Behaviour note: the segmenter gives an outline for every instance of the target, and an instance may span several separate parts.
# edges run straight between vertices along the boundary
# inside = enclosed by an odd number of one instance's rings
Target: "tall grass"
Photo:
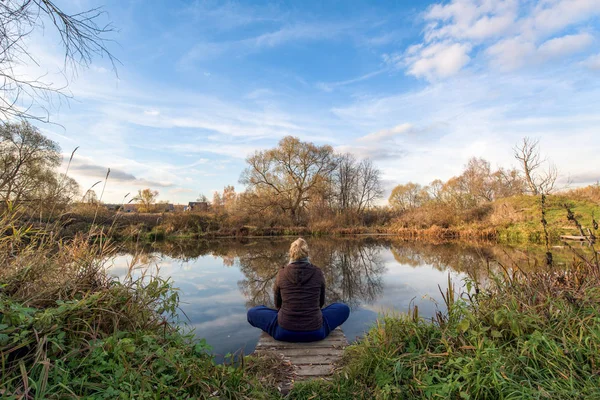
[[[248,369],[262,371],[261,360],[254,360],[248,365],[245,359],[235,364],[215,365],[204,341],[197,341],[191,333],[186,333],[176,324],[178,296],[170,281],[159,276],[132,272],[140,266],[134,261],[130,266],[130,273],[121,281],[107,274],[104,260],[115,252],[115,247],[99,234],[79,233],[70,241],[59,240],[51,230],[37,230],[30,226],[19,225],[20,217],[18,211],[8,210],[0,219],[0,397],[30,399],[91,397],[96,398],[267,398],[276,393],[276,389],[269,389],[258,378],[257,373],[249,374]]]
[[[600,399],[600,267],[593,244],[587,253],[574,254],[571,266],[561,271],[543,262],[532,272],[526,272],[517,266],[503,267],[484,284],[468,281],[465,294],[456,295],[451,282],[443,295],[447,312],[437,314],[433,320],[422,319],[416,307],[406,315],[384,317],[367,334],[364,339],[346,350],[343,366],[331,382],[313,382],[297,385],[291,393],[290,399],[343,399],[347,398],[370,399]]]

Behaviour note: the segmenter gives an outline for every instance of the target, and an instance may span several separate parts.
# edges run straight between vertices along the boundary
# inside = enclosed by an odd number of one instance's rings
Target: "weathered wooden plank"
[[[289,349],[283,349],[281,352],[276,349],[259,349],[255,350],[255,354],[273,353],[284,354],[287,358],[291,357],[302,356],[312,356],[316,357],[329,356],[336,356],[341,357],[343,354],[343,348],[291,348]]]
[[[298,377],[311,376],[324,376],[331,375],[333,371],[334,366],[330,364],[328,365],[301,365],[296,369],[296,373]]]
[[[562,235],[560,236],[561,240],[565,240],[582,241],[587,241],[588,239],[588,237],[584,236],[566,235]]]
[[[341,330],[340,328],[337,328],[331,332],[326,338],[319,342],[327,341],[331,340],[340,339],[346,340],[346,338],[344,334]],[[279,341],[277,341],[272,337],[265,332],[262,332],[262,333],[259,339],[259,343],[266,342],[272,342],[279,343]],[[310,342],[313,343],[315,342]]]
[[[334,336],[330,336],[325,339],[320,341],[310,342],[304,342],[300,343],[288,342],[277,341],[268,335],[263,333],[259,340],[257,344],[257,348],[269,347],[278,348],[300,348],[307,347],[305,348],[318,347],[326,347],[342,345],[345,346],[348,344],[346,337],[343,334]]]
[[[255,350],[255,354],[262,354],[271,353],[278,354],[283,360],[287,360],[293,367],[295,377],[289,382],[290,384],[295,380],[300,381],[321,378],[326,379],[332,374],[336,364],[342,357],[344,348],[348,345],[348,341],[340,328],[336,328],[328,337],[321,341],[304,343],[278,342],[264,332],[260,338]],[[286,385],[285,392],[290,388]]]
[[[311,348],[315,347],[319,348],[324,347],[333,347],[346,346],[348,342],[345,336],[329,337],[321,341],[301,343],[287,342],[277,341],[269,336],[267,337],[261,337],[256,347],[257,349],[270,348],[278,349],[297,348]]]
[[[334,341],[323,342],[297,343],[290,343],[282,342],[274,344],[263,344],[259,343],[256,347],[258,349],[267,349],[280,350],[294,348],[298,348],[300,344],[303,348],[342,348],[347,345],[347,341],[341,340]]]
[[[286,357],[292,364],[297,366],[308,365],[332,365],[338,361],[339,361],[341,354],[334,355],[323,355],[317,356],[313,355],[291,356]]]

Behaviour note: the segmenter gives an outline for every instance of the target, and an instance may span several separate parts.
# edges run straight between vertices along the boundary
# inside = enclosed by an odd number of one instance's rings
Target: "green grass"
[[[205,343],[171,328],[162,331],[152,330],[118,331],[102,334],[94,331],[93,326],[82,328],[86,324],[79,318],[89,318],[85,310],[98,306],[97,296],[91,296],[81,301],[59,302],[56,306],[39,309],[24,307],[5,298],[0,299],[0,309],[3,315],[0,325],[0,345],[2,349],[2,381],[0,391],[4,396],[26,394],[38,398],[77,398],[118,399],[217,398],[270,398],[277,392],[273,389],[269,389],[247,373],[245,367],[238,365],[214,365]],[[84,324],[74,330],[79,323]]]
[[[498,230],[498,237],[501,242],[529,242],[538,243],[543,241],[543,231],[541,223],[540,197],[522,195],[499,200],[494,205],[499,214],[512,215],[512,218],[499,216],[495,222]],[[580,234],[574,225],[567,220],[565,205],[571,209],[579,221],[585,226],[591,228],[593,217],[597,220],[600,216],[600,204],[590,200],[570,198],[564,195],[552,195],[547,198],[547,206],[546,217],[550,239],[555,243],[559,240],[561,235],[576,235]]]
[[[104,260],[115,252],[115,248],[101,236],[94,234],[79,235],[71,241],[62,241],[46,231],[37,231],[28,226],[17,226],[18,215],[5,214],[0,219],[0,315],[0,398],[63,399],[74,398],[111,399],[158,399],[207,398],[260,399],[277,397],[278,393],[274,383],[278,372],[272,365],[278,360],[269,360],[241,358],[222,365],[215,365],[207,344],[177,324],[178,294],[169,280],[143,274],[135,278],[131,272],[137,267],[135,257],[129,273],[123,280],[118,280],[105,273]]]
[[[588,268],[570,273],[539,273],[509,278],[499,277],[485,290],[475,297],[448,301],[449,312],[430,322],[420,318],[416,309],[409,315],[384,318],[357,344],[348,348],[345,355],[345,366],[331,382],[314,382],[296,385],[290,399],[343,399],[347,398],[370,399],[575,399],[600,398],[600,288],[598,284],[598,270],[590,280]],[[590,281],[582,284],[582,279]]]

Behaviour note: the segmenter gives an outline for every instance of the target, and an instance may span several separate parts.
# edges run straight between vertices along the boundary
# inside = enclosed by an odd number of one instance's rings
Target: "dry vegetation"
[[[143,274],[129,274],[121,281],[108,275],[103,261],[114,252],[114,247],[103,236],[80,234],[70,241],[59,240],[52,232],[15,224],[20,218],[19,211],[13,210],[0,216],[0,354],[0,397],[28,399],[41,398],[199,398],[272,398],[278,390],[273,386],[265,386],[277,380],[276,360],[251,359],[248,363],[241,360],[224,365],[215,365],[205,342],[196,340],[193,335],[177,324],[178,293],[173,289],[169,280]],[[129,270],[145,267],[134,261]]]

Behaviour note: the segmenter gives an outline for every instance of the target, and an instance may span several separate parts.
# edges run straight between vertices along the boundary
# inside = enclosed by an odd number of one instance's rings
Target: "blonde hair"
[[[291,261],[293,261],[308,257],[309,251],[308,244],[303,238],[299,238],[291,244],[289,252],[289,257]]]

